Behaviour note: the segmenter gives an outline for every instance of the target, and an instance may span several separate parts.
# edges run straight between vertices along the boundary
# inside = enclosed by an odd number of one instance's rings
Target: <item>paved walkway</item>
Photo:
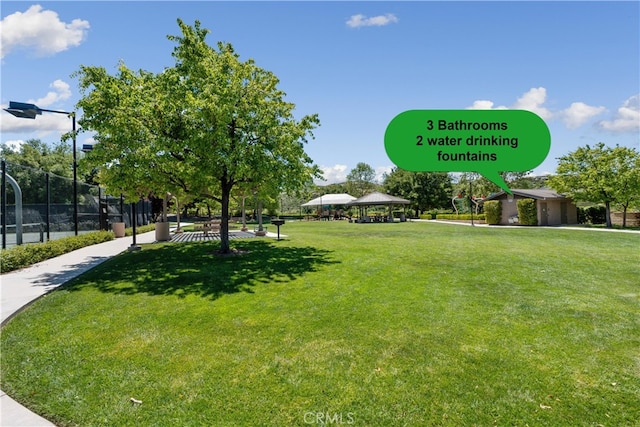
[[[125,237],[79,249],[55,258],[41,262],[17,271],[6,273],[0,276],[0,298],[1,302],[0,309],[2,325],[28,304],[71,279],[83,273],[112,257],[128,249],[132,243],[132,237]],[[25,426],[55,426],[51,422],[31,412],[0,390],[0,426],[20,427]],[[138,244],[151,243],[155,241],[155,231],[135,236]]]
[[[640,230],[610,228],[590,227],[572,226],[568,225],[552,226],[533,226],[511,225],[489,225],[485,223],[474,222],[473,226],[480,227],[490,227],[498,229],[508,228],[521,229],[539,229],[543,228],[561,230],[593,231],[608,232],[612,232],[631,233],[640,234]],[[455,225],[472,226],[470,222],[438,220],[433,220],[413,219],[410,221],[419,222],[427,222],[449,224]]]
[[[17,271],[7,273],[0,275],[0,317],[3,324],[29,304],[52,290],[114,256],[129,249],[133,241],[132,237],[125,237],[80,249]],[[0,427],[55,426],[50,422],[35,414],[15,401],[5,393],[0,390]],[[206,238],[199,233],[186,233],[174,235],[174,242],[205,240],[219,240],[219,235],[210,234]],[[154,243],[155,239],[155,231],[136,235],[136,244]],[[239,238],[256,237],[253,233],[248,232],[232,231],[229,238]],[[274,233],[268,233],[267,237],[274,237]]]

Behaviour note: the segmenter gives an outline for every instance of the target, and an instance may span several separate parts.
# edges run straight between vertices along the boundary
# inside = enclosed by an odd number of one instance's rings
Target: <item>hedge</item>
[[[520,225],[538,225],[537,212],[537,205],[536,200],[529,198],[519,199],[517,201],[518,220]]]
[[[155,229],[155,223],[150,224],[136,227],[136,234],[146,233],[147,232],[156,230]],[[129,227],[125,229],[125,236],[133,236],[133,227]]]
[[[440,214],[436,215],[436,219],[445,220],[471,220],[472,218],[475,220],[485,220],[485,213],[481,213],[481,214]]]
[[[483,207],[486,218],[487,224],[496,225],[500,224],[501,222],[502,208],[502,204],[500,200],[491,200],[483,203]]]
[[[81,248],[92,245],[112,240],[116,237],[109,231],[98,231],[76,236],[72,236],[40,243],[29,244],[21,245],[0,251],[0,273],[4,273],[22,268],[45,260],[50,259]]]

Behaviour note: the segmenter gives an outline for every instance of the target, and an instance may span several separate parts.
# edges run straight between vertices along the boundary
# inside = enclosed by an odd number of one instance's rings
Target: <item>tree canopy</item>
[[[450,175],[444,172],[411,172],[398,168],[394,168],[391,173],[385,176],[384,187],[385,191],[391,194],[405,198],[411,201],[411,207],[417,211],[417,214],[426,210],[449,207],[452,188]]]
[[[285,93],[278,88],[279,80],[273,73],[258,67],[252,59],[241,61],[231,44],[218,42],[215,48],[206,43],[207,31],[197,20],[192,27],[178,19],[181,35],[167,37],[177,43],[172,54],[176,64],[156,74],[145,71],[134,72],[121,63],[116,75],[110,77],[102,67],[81,67],[77,74],[84,94],[78,105],[85,112],[81,124],[84,131],[96,131],[96,146],[86,158],[100,168],[99,181],[110,189],[117,189],[131,198],[150,193],[178,192],[217,200],[222,204],[221,252],[229,252],[228,228],[229,202],[233,189],[274,197],[282,191],[298,189],[320,175],[319,169],[304,151],[304,144],[313,136],[312,130],[320,124],[316,114],[306,115],[299,119],[294,116],[295,104],[285,101]]]
[[[375,179],[375,170],[369,165],[360,161],[350,172],[347,176],[346,188],[348,193],[355,197],[359,198],[372,191],[376,188]]]
[[[0,157],[9,163],[9,173],[19,184],[22,191],[23,203],[44,204],[46,199],[45,173],[49,173],[51,177],[50,184],[50,192],[55,203],[72,203],[73,197],[72,187],[73,167],[73,154],[70,144],[63,142],[50,145],[38,139],[29,139],[15,149],[5,144],[0,145]]]
[[[613,147],[607,147],[601,142],[593,147],[587,145],[559,158],[556,174],[549,179],[549,183],[556,191],[566,193],[576,200],[604,204],[606,208],[606,226],[611,228],[611,204],[621,205],[625,209],[632,203],[637,203],[640,199],[640,154],[634,149],[619,146]]]

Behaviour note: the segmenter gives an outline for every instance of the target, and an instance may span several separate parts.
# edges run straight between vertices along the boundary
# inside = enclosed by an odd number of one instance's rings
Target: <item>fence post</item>
[[[121,221],[124,222],[125,222],[124,211],[124,197],[121,193],[120,200],[120,209]]]
[[[6,249],[6,238],[7,226],[6,215],[7,211],[6,194],[6,163],[3,159],[1,162],[1,194],[0,196],[2,200],[1,203],[1,209],[0,216],[1,214],[2,236],[2,249]]]
[[[50,239],[50,208],[51,204],[50,197],[50,177],[49,172],[45,173],[46,196],[46,210],[45,214],[46,224],[46,231],[47,241],[51,240]]]
[[[137,202],[132,202],[131,205],[131,215],[133,219],[132,223],[133,229],[133,240],[131,246],[127,249],[130,251],[136,251],[142,249],[137,244],[136,235],[136,231],[137,217],[136,208]]]

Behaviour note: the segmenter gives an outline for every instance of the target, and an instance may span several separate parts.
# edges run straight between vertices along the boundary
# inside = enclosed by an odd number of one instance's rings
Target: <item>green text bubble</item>
[[[543,162],[550,150],[550,132],[545,122],[534,113],[524,110],[410,110],[399,114],[390,122],[386,130],[384,139],[387,155],[396,166],[409,171],[455,172],[478,172],[511,194],[511,192],[501,176],[501,172],[515,172],[532,170]]]

